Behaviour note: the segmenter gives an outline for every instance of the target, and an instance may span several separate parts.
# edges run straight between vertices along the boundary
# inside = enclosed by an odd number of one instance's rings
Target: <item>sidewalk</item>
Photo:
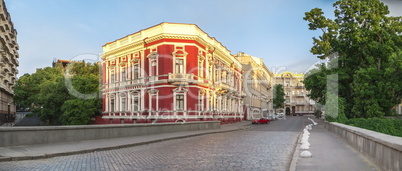
[[[0,147],[0,161],[21,160],[26,160],[46,158],[58,156],[92,152],[97,151],[114,149],[126,147],[134,146],[163,141],[183,138],[216,133],[227,132],[245,129],[249,127],[250,121],[243,121],[237,123],[221,125],[221,129],[202,130],[196,131],[188,131],[168,133],[129,137],[109,139],[91,140],[72,142],[34,145],[22,146],[4,147]]]
[[[346,141],[337,135],[328,131],[324,127],[324,122],[317,119],[313,120],[319,124],[312,127],[308,141],[310,144],[310,149],[306,150],[312,153],[312,158],[301,158],[300,154],[303,150],[299,150],[301,145],[299,143],[297,147],[295,156],[293,160],[297,161],[295,171],[309,171],[313,170],[332,171],[351,171],[362,170],[367,171],[380,170],[365,157],[349,145],[348,145]],[[313,123],[306,119],[306,124]],[[314,117],[309,117],[312,119]],[[300,138],[298,141],[300,142]]]

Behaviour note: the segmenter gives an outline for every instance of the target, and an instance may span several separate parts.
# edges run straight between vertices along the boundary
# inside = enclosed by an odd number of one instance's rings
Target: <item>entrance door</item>
[[[292,114],[295,115],[296,115],[295,110],[295,106],[292,106]]]

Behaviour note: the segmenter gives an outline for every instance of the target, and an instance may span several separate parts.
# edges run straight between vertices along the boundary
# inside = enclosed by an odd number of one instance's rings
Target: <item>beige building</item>
[[[245,117],[246,120],[254,119],[262,117],[268,117],[268,115],[273,113],[273,109],[272,96],[273,98],[272,90],[273,84],[274,74],[268,70],[262,59],[241,52],[234,55],[236,59],[242,63],[244,75],[243,86],[243,90],[245,93],[244,103]]]
[[[287,114],[299,115],[308,114],[313,114],[316,108],[315,107],[315,101],[311,100],[307,95],[309,93],[305,88],[303,82],[302,82],[304,78],[304,74],[298,73],[292,73],[288,71],[287,71],[280,74],[275,74],[275,83],[283,85],[285,93],[285,100],[284,109]]]
[[[13,99],[14,93],[13,88],[16,82],[16,76],[18,72],[17,68],[19,65],[17,58],[19,57],[17,50],[18,50],[18,45],[16,41],[17,32],[16,31],[11,20],[10,15],[7,11],[4,1],[5,0],[1,0],[0,5],[0,123],[3,122],[11,121],[15,112],[15,106],[13,103]]]

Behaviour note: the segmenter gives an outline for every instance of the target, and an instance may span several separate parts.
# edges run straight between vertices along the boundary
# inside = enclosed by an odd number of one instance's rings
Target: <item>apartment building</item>
[[[315,110],[315,101],[311,100],[307,95],[309,93],[305,88],[303,82],[302,82],[304,78],[304,74],[300,73],[294,73],[287,71],[280,74],[275,74],[275,83],[278,84],[282,84],[284,88],[285,94],[285,101],[284,110],[288,113],[286,114],[300,115],[309,114],[313,114]]]
[[[262,59],[240,52],[234,55],[236,59],[242,63],[244,75],[243,84],[243,90],[246,95],[244,99],[245,119],[249,120],[264,117],[268,117],[268,115],[273,113],[273,100],[272,102],[273,94],[272,94],[274,74],[268,70]]]
[[[1,0],[0,5],[0,123],[9,122],[13,120],[16,109],[15,105],[13,103],[13,99],[14,93],[13,89],[17,79],[16,77],[18,73],[17,67],[19,66],[18,59],[19,55],[17,51],[19,47],[16,40],[17,33],[11,20],[10,14],[8,12],[4,0]]]

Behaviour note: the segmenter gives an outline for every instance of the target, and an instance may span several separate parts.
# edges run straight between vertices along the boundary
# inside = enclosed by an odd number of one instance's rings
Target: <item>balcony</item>
[[[307,105],[305,103],[297,102],[296,105],[298,106],[302,106]]]
[[[172,84],[173,85],[177,86],[181,86],[185,85],[184,86],[195,82],[194,77],[194,75],[192,74],[175,74],[169,73],[168,76],[168,82]]]
[[[304,89],[304,86],[295,86],[295,89]]]
[[[305,96],[301,94],[297,94],[297,95],[294,96],[296,97],[303,97]]]
[[[219,82],[217,83],[216,83],[215,87],[216,89],[229,90],[230,88],[231,87],[227,84],[223,82]]]

